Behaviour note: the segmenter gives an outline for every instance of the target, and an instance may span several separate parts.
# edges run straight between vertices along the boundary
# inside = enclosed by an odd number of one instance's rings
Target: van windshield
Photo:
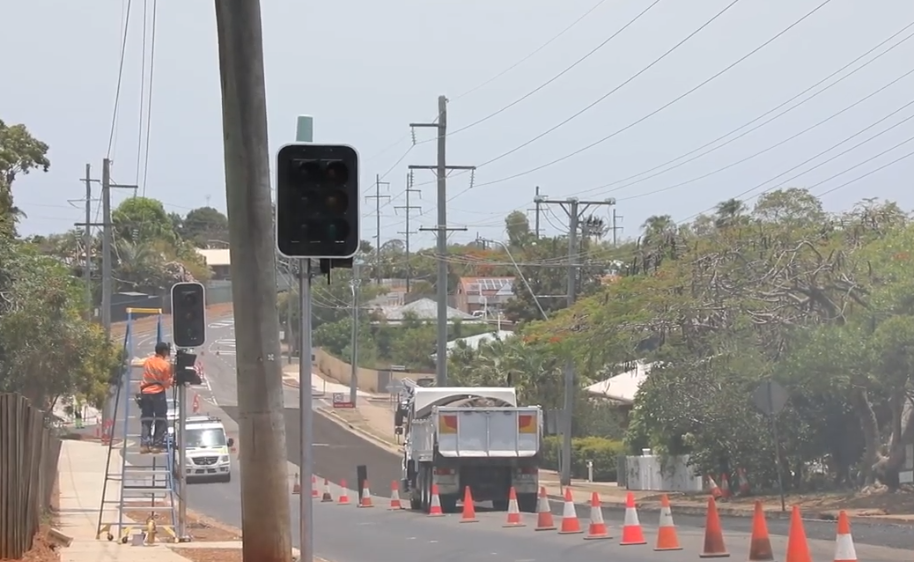
[[[211,428],[212,429],[187,429],[186,434],[185,446],[188,448],[217,448],[226,446],[226,439],[224,430]]]

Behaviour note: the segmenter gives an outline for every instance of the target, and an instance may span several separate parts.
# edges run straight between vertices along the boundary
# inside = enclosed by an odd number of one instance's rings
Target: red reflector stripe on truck
[[[444,434],[453,434],[457,433],[457,429],[458,425],[457,415],[439,415],[439,433]]]
[[[531,414],[519,414],[518,417],[518,431],[521,433],[536,433],[537,429],[536,416]]]

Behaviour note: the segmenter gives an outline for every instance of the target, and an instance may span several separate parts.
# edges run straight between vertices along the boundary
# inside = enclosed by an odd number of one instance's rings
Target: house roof
[[[198,254],[202,256],[209,267],[226,266],[230,265],[230,249],[196,249]]]
[[[476,294],[480,293],[499,294],[513,294],[513,289],[514,277],[464,277],[460,279],[460,283],[464,288],[466,294]],[[506,289],[509,292],[505,293]]]
[[[423,298],[403,306],[393,307],[381,307],[381,311],[387,320],[392,321],[402,321],[407,313],[413,313],[417,318],[424,320],[431,320],[437,318],[437,303],[431,299]],[[471,321],[476,320],[471,314],[465,313],[455,308],[449,306],[447,309],[447,318],[451,320],[457,319]]]

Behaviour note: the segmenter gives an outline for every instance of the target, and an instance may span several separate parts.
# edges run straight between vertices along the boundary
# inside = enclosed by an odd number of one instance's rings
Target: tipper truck
[[[483,387],[423,387],[404,379],[404,387],[395,417],[396,432],[404,435],[402,475],[402,489],[413,510],[429,511],[433,485],[437,485],[441,507],[444,512],[454,512],[469,486],[475,501],[491,501],[496,510],[508,510],[510,488],[514,486],[520,511],[534,512],[536,508],[543,416],[540,406],[518,406],[515,388]]]

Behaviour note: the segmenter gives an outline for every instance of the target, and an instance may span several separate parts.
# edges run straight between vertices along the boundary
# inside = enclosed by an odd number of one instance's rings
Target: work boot
[[[151,452],[151,450],[149,446],[147,445],[141,445],[140,452],[142,454],[147,454]]]

